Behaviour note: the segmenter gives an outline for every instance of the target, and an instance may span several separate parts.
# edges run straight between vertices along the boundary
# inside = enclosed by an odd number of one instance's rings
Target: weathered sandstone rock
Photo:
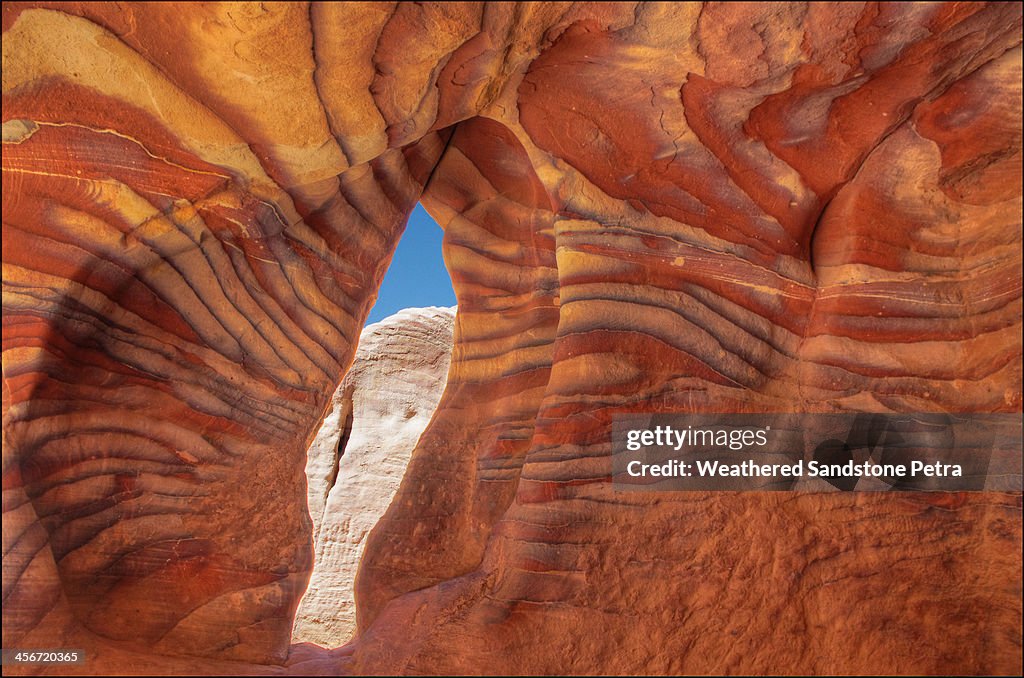
[[[214,3],[198,5],[66,2],[3,5],[3,309],[4,647],[77,646],[91,652],[82,672],[569,673],[1018,673],[1021,629],[1020,494],[620,494],[610,488],[610,423],[613,412],[1021,411],[1021,6],[1014,3]],[[419,199],[446,229],[445,256],[459,302],[448,385],[385,515],[369,536],[356,583],[358,636],[341,650],[290,644],[292,621],[314,560],[303,473],[306,449],[353,357],[356,339],[409,211]]]
[[[313,525],[314,565],[312,577],[298,609],[292,637],[295,642],[312,642],[329,648],[347,643],[355,629],[354,581],[367,534],[387,508],[400,483],[417,440],[430,421],[444,389],[451,355],[455,309],[431,307],[406,309],[362,330],[352,367],[332,398],[331,406],[309,449],[306,468],[308,500]]]

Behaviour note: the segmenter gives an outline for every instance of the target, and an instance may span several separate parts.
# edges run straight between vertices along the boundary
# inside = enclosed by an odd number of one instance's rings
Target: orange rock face
[[[1020,494],[622,494],[610,487],[611,416],[617,412],[1021,412],[1021,9],[1012,3],[890,4],[377,3],[191,4],[7,3],[3,8],[3,306],[4,648],[85,648],[83,672],[580,673],[1011,673],[1020,670],[1021,502]],[[313,564],[304,454],[341,379],[406,217],[420,199],[445,228],[445,255],[459,301],[449,382],[391,506],[369,538],[356,585],[358,635],[338,651],[290,644],[292,621]]]

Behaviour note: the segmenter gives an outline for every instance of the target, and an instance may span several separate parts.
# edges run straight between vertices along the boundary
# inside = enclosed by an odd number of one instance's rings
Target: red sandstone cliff
[[[615,411],[1021,411],[1021,9],[1011,3],[693,3],[153,4],[7,3],[3,8],[3,301],[4,647],[86,647],[85,671],[474,673],[942,673],[1019,672],[1021,625],[1020,494],[622,495],[610,489],[609,431]],[[289,647],[292,620],[313,561],[304,485],[305,451],[340,379],[408,212],[421,199],[446,229],[445,255],[459,301],[451,371],[437,414],[420,439],[395,500],[370,537],[357,581],[358,638],[338,652]]]

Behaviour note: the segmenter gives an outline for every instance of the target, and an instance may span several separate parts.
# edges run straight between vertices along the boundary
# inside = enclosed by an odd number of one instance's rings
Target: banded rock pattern
[[[332,648],[348,641],[355,629],[354,581],[367,534],[389,506],[406,470],[414,446],[429,423],[444,389],[450,362],[455,308],[408,308],[364,328],[352,366],[332,398],[331,407],[309,449],[306,467],[308,502],[313,525],[315,556],[312,576],[297,612],[292,638],[294,642],[310,642]]]
[[[169,5],[140,10],[134,46],[111,33],[127,15],[113,5],[89,6],[89,19],[61,11],[5,6],[4,43],[4,451],[10,549],[5,559],[5,647],[52,643],[61,636],[41,620],[57,615],[59,629],[87,631],[147,651],[269,662],[287,657],[293,612],[308,578],[312,557],[302,469],[307,445],[335,386],[351,361],[353,345],[406,218],[448,139],[432,132],[413,144],[349,163],[332,134],[312,78],[312,54],[295,41],[289,73],[262,62],[283,27],[309,28],[297,5],[262,13],[254,6],[215,6],[186,14]],[[220,59],[200,46],[212,38],[238,48],[218,69],[179,58],[192,30],[194,57]],[[292,89],[268,94],[260,81]],[[173,51],[156,47],[165,37],[179,44]],[[296,120],[291,109],[311,111],[308,120]],[[210,24],[219,24],[228,35],[205,32]],[[161,63],[142,43],[168,59]]]
[[[27,646],[58,638],[98,653],[86,670],[230,671],[223,660],[251,661],[246,670],[400,673],[1015,672],[1020,656],[1020,495],[616,495],[610,488],[609,432],[614,411],[1021,411],[1021,10],[1010,3],[753,4],[635,3],[213,4],[186,11],[168,5],[11,3],[4,6],[4,646]],[[310,568],[311,539],[302,486],[303,451],[352,358],[352,346],[407,214],[419,198],[446,228],[445,255],[459,302],[448,387],[388,511],[370,535],[356,585],[358,637],[339,651],[287,646],[292,617]]]

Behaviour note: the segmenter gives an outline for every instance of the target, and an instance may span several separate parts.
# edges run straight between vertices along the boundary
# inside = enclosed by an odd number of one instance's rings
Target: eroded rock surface
[[[367,534],[388,507],[402,479],[414,447],[430,421],[444,389],[450,361],[455,308],[409,308],[363,329],[352,367],[332,398],[331,406],[309,450],[306,469],[310,515],[313,521],[314,565],[312,577],[298,609],[292,640],[296,642],[312,642],[329,648],[347,643],[355,629],[354,581]]]
[[[4,647],[77,646],[91,652],[84,672],[571,673],[1011,673],[1019,671],[1021,627],[1020,494],[616,494],[610,486],[610,423],[613,412],[1021,411],[1021,5],[1014,3],[216,3],[6,3],[3,8],[3,298]],[[408,214],[420,199],[446,229],[445,255],[459,302],[449,380],[433,421],[420,438],[395,499],[370,535],[356,584],[358,637],[338,651],[289,644],[293,617],[314,560],[303,473],[308,445],[353,357],[353,346]]]

